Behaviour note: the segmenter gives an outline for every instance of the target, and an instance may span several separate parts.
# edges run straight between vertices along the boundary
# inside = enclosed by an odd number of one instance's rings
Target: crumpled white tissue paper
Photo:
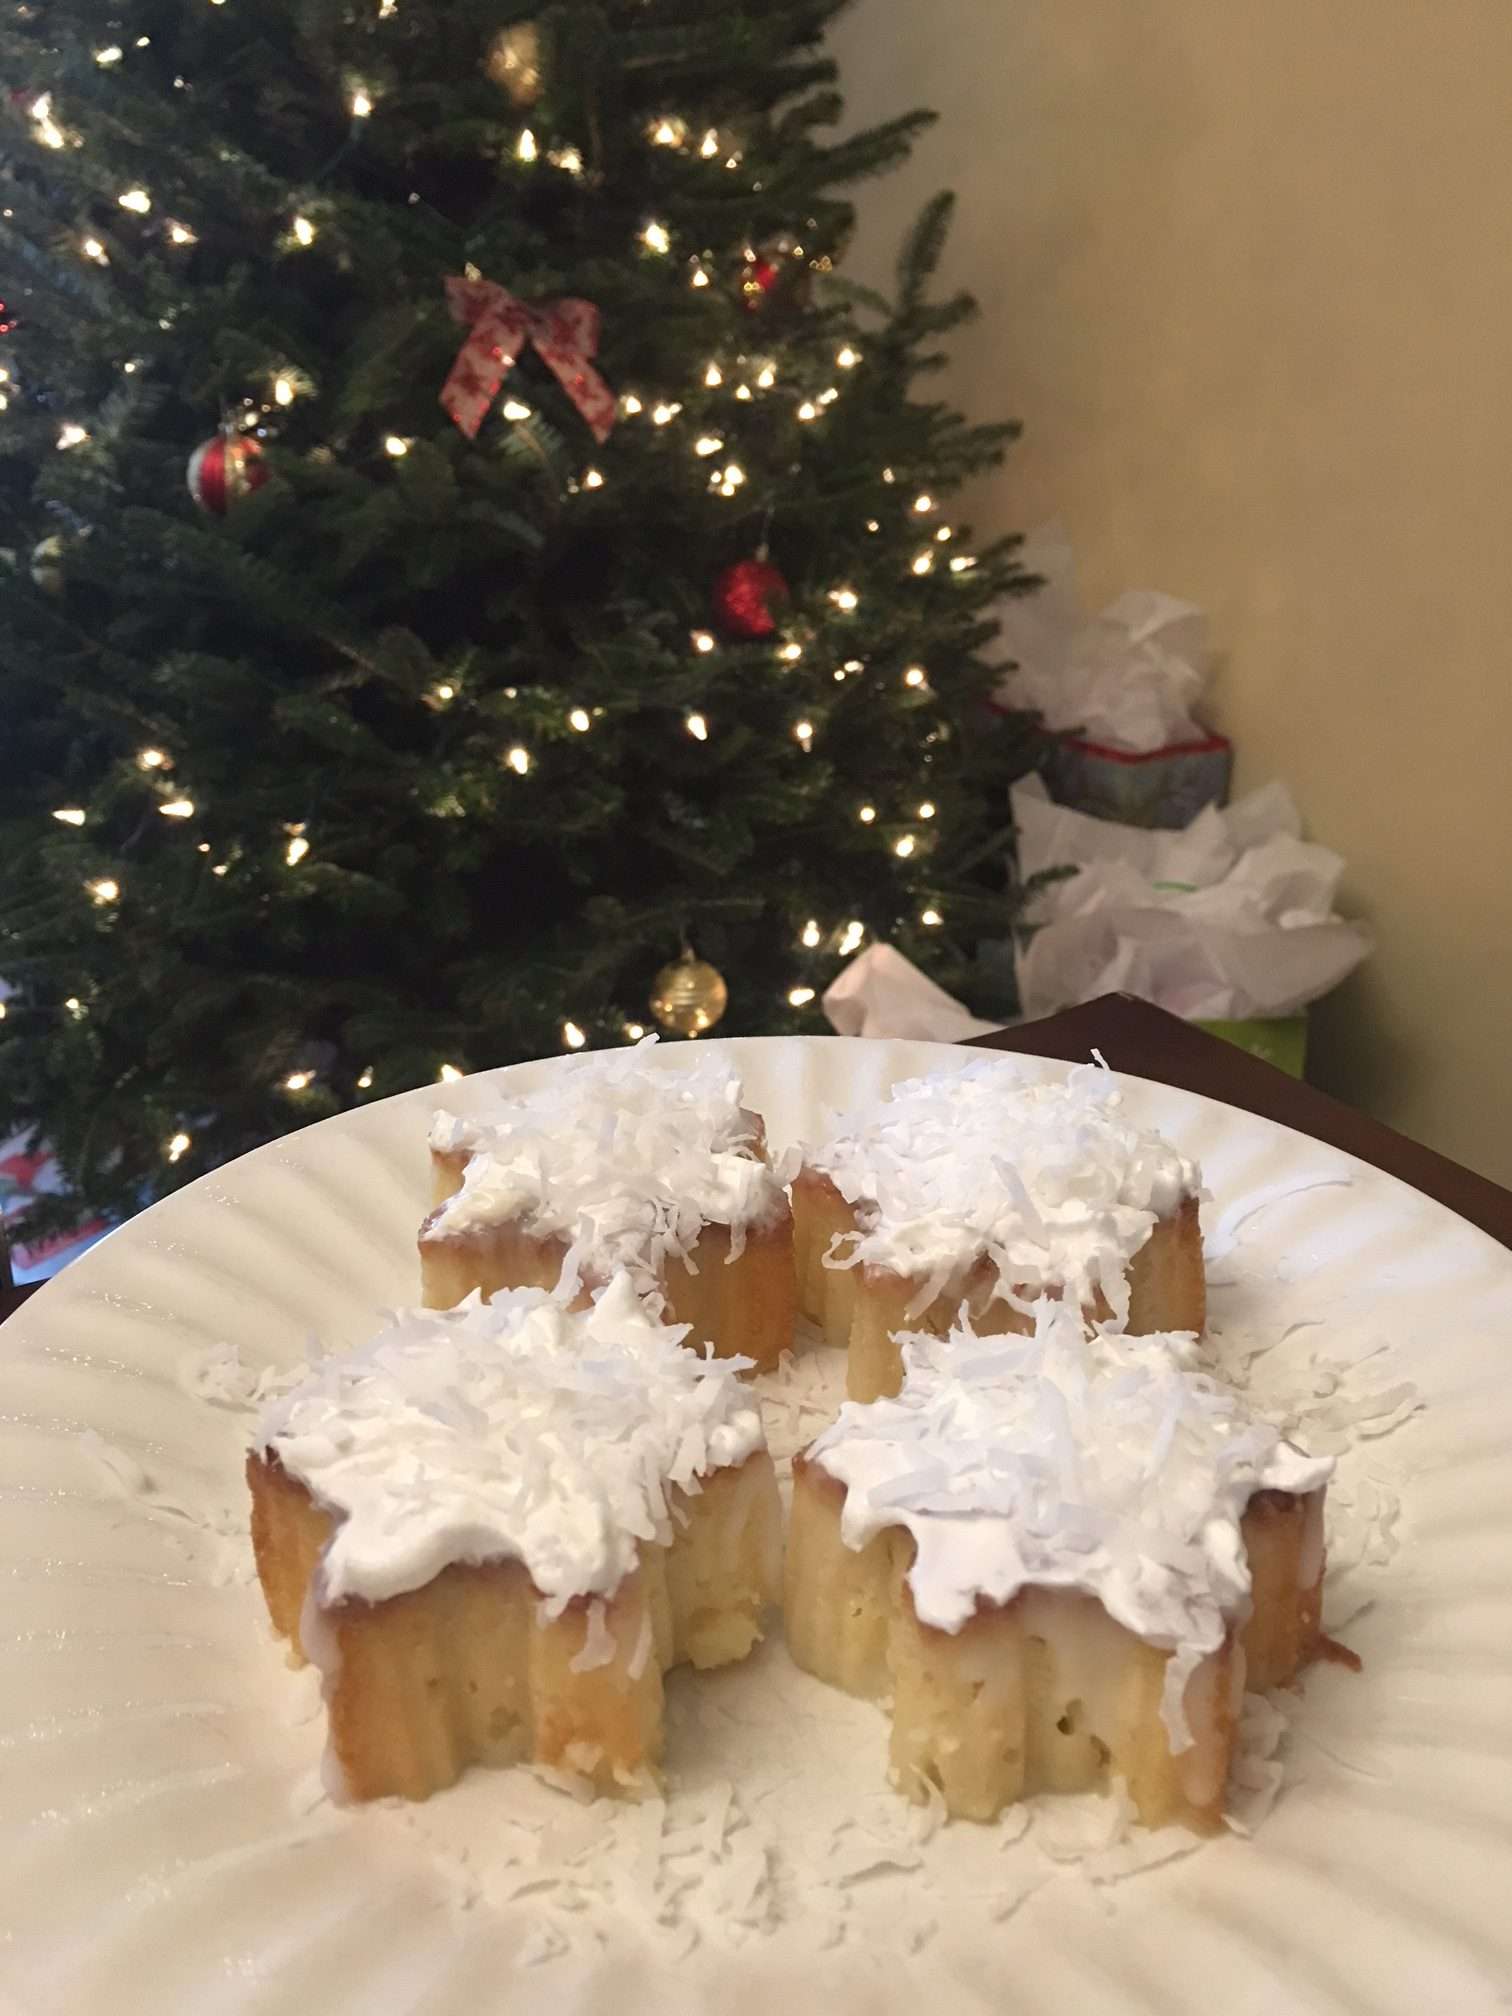
[[[1045,586],[1032,596],[1009,598],[997,609],[1000,647],[1017,662],[996,691],[1001,705],[1037,710],[1050,732],[1077,731],[1098,744],[1134,753],[1145,753],[1205,738],[1208,733],[1191,712],[1201,694],[1209,652],[1206,617],[1198,607],[1157,591],[1131,590],[1119,596],[1094,618],[1086,617],[1076,594],[1071,550],[1062,530],[1051,526],[1029,537],[1022,550],[1023,565],[1044,577]]]
[[[1070,865],[1076,873],[1039,891],[1022,921],[1036,928],[1015,958],[1022,1012],[1031,1019],[1121,989],[1191,1020],[1289,1016],[1336,985],[1368,954],[1372,942],[1364,929],[1339,917],[1332,907],[1345,863],[1330,849],[1300,838],[1300,819],[1284,784],[1268,784],[1223,811],[1210,806],[1181,831],[1149,830],[1092,818],[1053,803],[1037,776],[1012,787],[1021,875]]]
[[[958,1042],[1003,1026],[978,1019],[895,948],[885,943],[874,943],[851,960],[826,990],[821,1003],[833,1027],[842,1035],[911,1040]]]

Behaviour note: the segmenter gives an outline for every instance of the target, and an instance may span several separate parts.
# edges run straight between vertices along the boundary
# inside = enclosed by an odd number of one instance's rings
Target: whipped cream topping
[[[1333,1459],[1308,1457],[1193,1363],[1196,1338],[1177,1332],[1135,1338],[1087,1330],[1073,1309],[1060,1301],[1037,1304],[1035,1335],[980,1338],[961,1326],[946,1339],[904,1337],[904,1384],[898,1397],[862,1405],[849,1401],[809,1448],[809,1458],[846,1486],[841,1538],[856,1550],[887,1526],[906,1526],[918,1549],[908,1579],[917,1615],[927,1625],[956,1633],[980,1603],[1002,1606],[1028,1585],[1073,1589],[1095,1596],[1114,1619],[1148,1643],[1170,1651],[1161,1711],[1176,1750],[1191,1745],[1182,1702],[1191,1672],[1248,1613],[1251,1585],[1239,1521],[1252,1495],[1263,1488],[1305,1494],[1327,1482]]]
[[[432,1215],[424,1236],[446,1237],[518,1220],[533,1238],[562,1237],[569,1247],[562,1284],[605,1279],[618,1268],[628,1268],[643,1292],[652,1292],[667,1256],[686,1256],[706,1223],[731,1228],[730,1259],[739,1258],[746,1234],[786,1214],[787,1157],[770,1166],[763,1156],[761,1121],[741,1106],[741,1080],[728,1064],[713,1056],[682,1072],[655,1066],[640,1056],[642,1045],[632,1052],[602,1053],[564,1062],[549,1084],[517,1098],[500,1098],[469,1118],[437,1111],[429,1135],[433,1152],[470,1155],[461,1189]]]
[[[664,1326],[649,1318],[629,1278],[620,1274],[587,1310],[570,1313],[540,1290],[520,1290],[443,1312],[397,1312],[366,1347],[318,1361],[300,1384],[265,1408],[253,1446],[277,1459],[338,1522],[322,1559],[317,1595],[327,1605],[350,1597],[376,1601],[423,1586],[450,1563],[519,1559],[555,1615],[575,1596],[611,1594],[636,1563],[638,1543],[670,1538],[668,1486],[696,1493],[700,1478],[765,1447],[758,1402],[734,1375],[748,1360],[703,1358],[682,1345],[687,1326]]]
[[[897,1085],[887,1098],[837,1118],[826,1142],[806,1152],[807,1165],[826,1174],[857,1213],[859,1233],[838,1239],[828,1265],[876,1264],[922,1284],[909,1309],[915,1316],[984,1255],[996,1266],[998,1295],[1020,1286],[1029,1295],[1062,1285],[1085,1307],[1100,1289],[1120,1323],[1128,1316],[1127,1264],[1158,1222],[1200,1189],[1198,1169],[1159,1136],[1120,1118],[1121,1094],[1107,1069],[1081,1065],[1063,1083],[1028,1084],[1012,1064],[992,1060]]]

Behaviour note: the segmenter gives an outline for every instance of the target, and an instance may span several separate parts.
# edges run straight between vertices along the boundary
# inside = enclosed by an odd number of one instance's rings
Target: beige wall
[[[1315,1017],[1315,1077],[1449,1154],[1512,1183],[1512,902],[1512,648],[1512,0],[874,0],[863,0],[835,36],[853,119],[929,102],[944,116],[908,170],[864,194],[853,270],[879,269],[912,202],[942,184],[959,190],[962,214],[944,278],[975,290],[985,314],[956,344],[950,389],[978,417],[1021,416],[1027,438],[977,504],[980,523],[1017,529],[1059,515],[1072,534],[1091,595],[1156,585],[1206,605],[1222,652],[1215,712],[1239,744],[1241,785],[1285,775],[1315,835],[1350,859],[1347,901],[1379,934],[1376,959]]]

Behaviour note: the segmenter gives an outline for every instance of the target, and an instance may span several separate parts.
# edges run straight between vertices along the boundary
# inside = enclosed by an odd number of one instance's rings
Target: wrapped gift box
[[[1073,810],[1135,827],[1175,829],[1185,827],[1209,804],[1224,805],[1228,802],[1233,762],[1233,744],[1217,732],[1145,752],[1112,747],[1069,732],[1054,737],[1044,772],[1052,798]]]

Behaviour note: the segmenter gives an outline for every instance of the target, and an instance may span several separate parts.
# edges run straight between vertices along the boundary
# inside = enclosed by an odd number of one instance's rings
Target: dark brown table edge
[[[1113,1068],[1206,1096],[1266,1118],[1348,1153],[1412,1186],[1512,1249],[1512,1193],[1248,1053],[1134,997],[1115,993],[1051,1016],[971,1039],[970,1046],[1084,1063],[1096,1048]],[[8,1257],[0,1238],[0,1321],[12,1314],[41,1285],[13,1286]]]

